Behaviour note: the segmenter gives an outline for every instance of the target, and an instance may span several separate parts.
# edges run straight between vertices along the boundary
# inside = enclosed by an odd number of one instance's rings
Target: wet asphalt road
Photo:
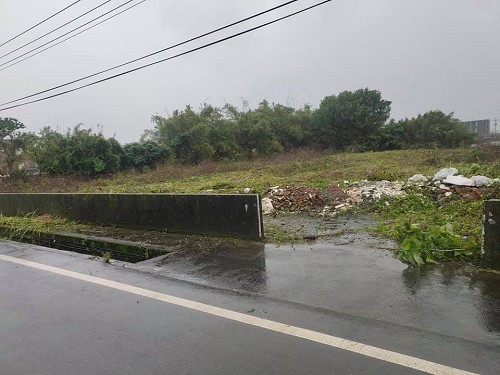
[[[282,374],[408,374],[420,372],[395,364],[227,319],[54,273],[20,265],[0,259],[0,374]],[[498,346],[438,333],[365,317],[278,299],[270,296],[243,293],[209,287],[124,267],[105,264],[85,256],[21,244],[1,243],[0,254],[118,282],[202,303],[355,341],[468,371],[487,374],[497,373],[500,366],[500,350]]]
[[[500,272],[495,273],[464,263],[446,263],[412,268],[401,262],[391,250],[396,244],[384,239],[374,237],[360,229],[371,224],[362,217],[351,217],[347,219],[338,218],[325,229],[343,234],[321,239],[309,244],[291,246],[287,245],[261,244],[248,249],[218,248],[184,248],[164,256],[127,266],[144,271],[226,289],[233,289],[328,310],[425,330],[500,347]]]

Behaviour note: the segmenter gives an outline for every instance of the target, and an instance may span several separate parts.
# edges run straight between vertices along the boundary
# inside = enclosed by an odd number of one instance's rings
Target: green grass
[[[282,154],[272,158],[234,162],[209,162],[196,166],[170,164],[145,172],[127,172],[118,174],[110,178],[103,178],[90,181],[77,187],[78,192],[148,193],[198,193],[208,191],[224,193],[240,192],[247,187],[253,188],[257,193],[264,193],[270,186],[281,185],[302,185],[322,188],[346,180],[404,180],[416,173],[432,175],[441,167],[453,166],[466,173],[475,162],[480,167],[474,172],[490,175],[500,175],[500,163],[495,161],[484,163],[480,162],[473,149],[458,149],[454,150],[411,150],[359,153],[338,153],[303,150],[292,153]]]
[[[19,233],[25,232],[44,233],[49,233],[55,230],[66,228],[75,227],[76,223],[61,218],[45,215],[38,216],[34,214],[29,214],[24,216],[10,217],[6,217],[0,214],[0,226],[7,229],[10,229]]]
[[[63,230],[68,230],[75,231],[86,226],[68,220],[48,215],[42,215],[38,216],[34,214],[27,214],[29,215],[14,217],[6,217],[0,214],[0,238],[3,238],[18,241],[23,241],[27,239],[35,240],[36,239],[40,239],[43,235]]]
[[[425,192],[411,192],[405,197],[399,197],[395,199],[385,199],[377,202],[373,208],[375,212],[379,213],[379,224],[372,230],[376,234],[396,239],[401,245],[398,255],[405,262],[416,265],[438,261],[455,260],[473,260],[480,257],[481,243],[481,219],[483,207],[483,201],[468,201],[457,198],[452,198],[440,203],[437,202]]]
[[[284,228],[278,224],[273,224],[266,225],[265,230],[266,241],[271,243],[280,244],[302,244],[307,242],[304,238],[304,234],[303,230],[299,229]]]

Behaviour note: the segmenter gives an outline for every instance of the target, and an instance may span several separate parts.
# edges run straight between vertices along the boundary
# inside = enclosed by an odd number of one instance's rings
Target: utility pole
[[[497,118],[495,118],[494,121],[494,138],[496,142],[497,136]]]

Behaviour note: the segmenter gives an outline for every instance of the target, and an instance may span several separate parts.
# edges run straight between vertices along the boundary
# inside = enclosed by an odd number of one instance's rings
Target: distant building
[[[479,120],[462,122],[462,125],[471,133],[477,134],[477,138],[484,138],[489,137],[490,133],[490,122],[489,118],[484,120]]]

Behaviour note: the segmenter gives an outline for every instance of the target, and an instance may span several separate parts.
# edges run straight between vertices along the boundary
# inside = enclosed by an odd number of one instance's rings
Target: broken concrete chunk
[[[443,181],[444,183],[453,185],[462,186],[470,186],[474,188],[475,184],[474,180],[460,176],[456,176],[448,175]]]
[[[472,176],[471,179],[472,180],[475,182],[475,186],[478,187],[482,187],[489,186],[493,183],[493,179],[490,178],[485,176],[478,175],[476,176]]]
[[[434,181],[440,181],[445,179],[449,176],[452,176],[458,174],[458,170],[455,168],[443,168],[434,175],[433,180]]]
[[[428,178],[421,174],[416,174],[414,175],[408,179],[408,183],[419,184],[424,184],[428,182]]]
[[[265,215],[269,215],[273,213],[274,211],[274,207],[270,198],[263,198],[261,202],[262,204],[262,213]]]

